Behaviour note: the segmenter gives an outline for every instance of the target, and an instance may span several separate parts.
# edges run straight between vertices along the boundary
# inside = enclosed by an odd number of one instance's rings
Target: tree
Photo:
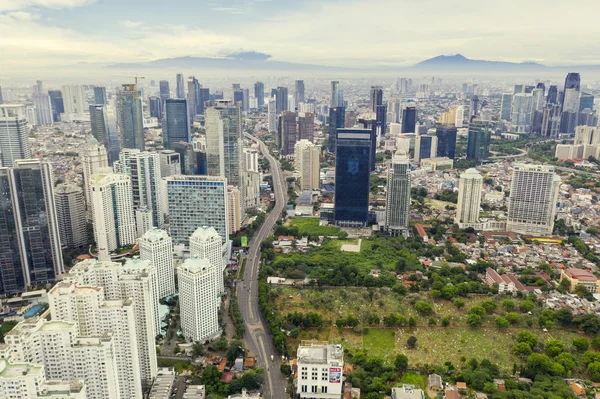
[[[497,308],[497,304],[492,300],[491,299],[487,299],[481,302],[481,306],[484,308],[487,313],[491,313]]]
[[[532,350],[530,346],[527,342],[519,342],[512,346],[512,352],[517,355],[520,356],[524,357],[528,356],[532,354]]]
[[[484,382],[483,391],[487,394],[494,394],[497,390],[497,386],[492,382],[486,382],[485,384]]]
[[[591,347],[595,349],[600,349],[600,335],[599,335],[592,339],[591,343]]]
[[[594,362],[589,364],[587,369],[589,374],[592,381],[596,382],[600,382],[600,362]]]
[[[503,317],[499,316],[498,315],[495,319],[495,323],[498,328],[502,328],[503,329],[508,327],[509,325],[509,323],[507,319]]]
[[[394,364],[395,370],[400,373],[404,373],[408,368],[408,357],[403,354],[399,354],[395,356]]]
[[[453,302],[453,304],[456,308],[460,309],[464,308],[465,304],[465,301],[462,299],[455,299]]]
[[[505,317],[510,324],[513,325],[520,323],[521,317],[518,313],[514,312],[508,312],[505,316]]]
[[[410,336],[408,339],[406,344],[409,349],[413,349],[416,347],[417,339],[415,336]]]
[[[474,306],[468,311],[469,315],[476,315],[481,317],[485,315],[486,313],[486,311],[484,307],[480,306]]]
[[[412,328],[416,327],[416,320],[415,318],[411,316],[408,321],[408,324],[410,328]]]
[[[449,317],[444,317],[441,322],[441,325],[444,327],[448,327],[450,325],[450,321]]]
[[[431,303],[423,301],[417,301],[414,306],[417,311],[419,314],[424,315],[429,315],[434,313],[434,309]]]
[[[588,340],[584,338],[574,338],[572,342],[573,346],[576,350],[580,352],[584,352],[588,349],[590,345]]]
[[[545,350],[545,351],[548,356],[553,358],[557,356],[561,353],[563,352],[564,348],[563,343],[557,340],[550,340],[546,343]]]
[[[524,342],[528,344],[532,349],[536,347],[538,343],[538,336],[528,331],[520,331],[517,335],[517,342]]]
[[[534,309],[535,305],[535,303],[529,300],[522,300],[519,305],[520,310],[523,312],[528,312]]]
[[[562,308],[556,312],[554,314],[556,319],[562,326],[567,327],[571,325],[573,321],[573,315],[570,309],[568,308]]]
[[[291,375],[292,370],[290,365],[286,364],[281,364],[280,367],[280,371],[283,375],[287,376]]]
[[[478,316],[480,315],[474,313],[470,313],[467,317],[466,321],[469,326],[472,327],[476,327],[481,326],[483,322],[481,316]]]
[[[516,306],[514,300],[510,299],[505,299],[502,303],[502,304],[505,309],[506,310],[510,312],[515,310]]]

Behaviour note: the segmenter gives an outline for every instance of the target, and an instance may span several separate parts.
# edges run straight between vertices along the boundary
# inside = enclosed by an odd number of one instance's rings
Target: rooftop
[[[566,275],[570,278],[576,279],[579,280],[594,281],[598,280],[598,278],[590,272],[587,270],[576,268],[569,268],[564,271]]]
[[[328,344],[327,342],[313,341],[302,341],[301,345],[298,347],[297,356],[299,362],[321,364],[330,364],[334,363],[339,364],[343,362],[343,350],[341,345]]]

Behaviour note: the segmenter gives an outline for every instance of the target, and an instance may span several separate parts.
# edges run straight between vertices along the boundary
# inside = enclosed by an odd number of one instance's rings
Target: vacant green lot
[[[301,236],[340,236],[341,231],[338,227],[334,226],[319,226],[319,218],[292,218],[289,222],[290,226],[298,228],[299,234]]]

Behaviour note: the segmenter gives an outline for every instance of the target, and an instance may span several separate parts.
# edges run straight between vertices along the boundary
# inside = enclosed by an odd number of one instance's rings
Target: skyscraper
[[[86,219],[85,218],[85,203],[83,191],[78,185],[71,183],[64,183],[55,187],[54,194],[60,239],[61,243],[64,248],[77,248],[82,247],[88,244]]]
[[[227,181],[224,177],[212,176],[171,176],[166,179],[169,218],[170,222],[170,234],[175,244],[188,244],[189,238],[199,226],[209,226],[214,227],[224,241],[229,237],[227,222],[228,216],[226,192],[227,188]]]
[[[117,99],[118,125],[120,137],[121,148],[136,148],[144,151],[145,147],[145,143],[143,125],[142,104],[139,91],[136,84],[123,84],[117,95]]]
[[[89,107],[91,127],[91,132],[94,138],[105,147],[108,155],[108,160],[110,165],[117,160],[121,147],[117,131],[116,120],[113,107],[109,105],[90,105]]]
[[[250,100],[249,89],[242,89],[242,110],[244,111],[248,111],[250,107]]]
[[[167,99],[171,98],[170,92],[169,81],[165,80],[161,80],[159,83],[159,88],[160,98],[162,101],[163,107]]]
[[[332,108],[339,107],[343,107],[344,105],[343,103],[339,104],[339,81],[332,81],[331,84],[331,96],[330,107]]]
[[[295,104],[304,103],[305,101],[305,90],[304,81],[302,80],[296,80],[295,83]]]
[[[417,135],[415,139],[414,158],[415,162],[419,162],[423,159],[434,158],[437,153],[438,139],[436,136],[428,135]]]
[[[500,119],[503,120],[507,121],[511,119],[512,99],[512,94],[510,93],[503,93],[502,95],[501,104]]]
[[[1,106],[4,102],[2,92],[2,88],[0,85],[0,104]]]
[[[140,254],[140,259],[148,261],[156,267],[157,281],[157,298],[163,298],[175,294],[176,290],[175,283],[175,274],[173,258],[173,247],[172,240],[166,231],[155,228],[146,232],[139,240]]]
[[[470,102],[469,113],[469,119],[477,118],[477,117],[479,113],[479,99],[477,95],[475,95],[471,98]]]
[[[375,171],[376,161],[377,133],[378,129],[378,125],[376,119],[360,118],[358,121],[358,127],[365,129],[369,129],[371,132],[371,149],[370,164],[370,168],[371,172]]]
[[[401,115],[402,115],[401,106],[401,100],[397,98],[393,98],[388,101],[387,107],[388,117],[389,122],[394,123],[400,123]]]
[[[177,74],[176,77],[176,98],[181,99],[182,99],[186,98],[185,93],[185,86],[183,74]]]
[[[42,125],[48,125],[52,124],[53,120],[52,115],[52,109],[50,101],[50,98],[47,93],[43,91],[43,86],[42,81],[38,80],[36,83],[32,97],[33,104],[35,107],[36,114],[37,124]]]
[[[341,107],[333,107],[329,108],[328,129],[328,151],[335,154],[336,144],[337,129],[344,128],[345,126],[345,109],[342,105]]]
[[[307,140],[303,139],[298,141],[295,145],[294,154],[294,159],[295,171],[300,174],[300,188],[303,192],[305,190],[320,189],[320,147]]]
[[[521,234],[542,235],[548,235],[552,234],[561,178],[554,173],[554,167],[546,165],[515,164],[511,184],[508,202],[507,231],[517,232]]]
[[[447,157],[451,159],[455,158],[456,143],[457,137],[457,129],[455,126],[441,125],[436,126],[437,148],[437,157]]]
[[[224,293],[224,284],[223,273],[226,267],[227,247],[228,245],[213,227],[203,226],[199,226],[190,237],[189,242],[190,258],[208,259],[212,264],[216,266],[217,281],[215,294],[218,296]]]
[[[489,149],[491,137],[491,132],[492,130],[490,122],[486,122],[478,120],[472,120],[469,124],[467,142],[466,160],[470,160],[481,161],[487,159],[489,156]]]
[[[67,114],[80,114],[84,113],[88,106],[85,93],[82,86],[78,85],[63,85],[61,90],[63,95],[63,100],[65,112]]]
[[[387,121],[386,123],[387,111],[387,106],[382,104],[376,106],[375,112],[376,116],[376,133],[377,137],[381,137],[385,136]]]
[[[31,151],[28,139],[28,130],[26,116],[26,106],[19,104],[4,104],[0,106],[0,165],[6,167],[12,167],[15,161],[19,159],[26,159],[31,158]]]
[[[51,90],[47,92],[50,98],[52,113],[52,117],[54,122],[60,122],[61,118],[60,116],[64,111],[64,105],[62,96],[62,92],[59,90]]]
[[[13,237],[8,239],[10,248],[5,265],[1,265],[3,273],[8,273],[6,277],[13,289],[18,287],[22,283],[20,290],[30,285],[44,284],[53,281],[57,275],[65,272],[62,256],[58,222],[54,197],[52,173],[50,164],[36,159],[16,160],[13,168],[0,168],[0,178],[4,181],[1,202],[4,206],[3,215],[12,218],[6,220],[8,224],[0,227],[0,235],[5,236],[11,232],[16,233],[17,241]],[[15,256],[20,256],[21,276],[15,275],[17,263]],[[19,253],[11,253],[15,249],[14,244],[18,246]]]
[[[401,133],[415,133],[416,124],[417,120],[417,113],[416,104],[413,102],[408,102],[404,104],[402,111],[402,120]]]
[[[593,94],[587,93],[581,93],[580,99],[580,103],[579,112],[581,112],[585,110],[585,109],[594,110],[594,100],[595,98]]]
[[[461,105],[456,108],[456,118],[455,125],[457,128],[461,128],[463,127],[464,117],[464,106]]]
[[[95,138],[92,138],[82,149],[80,153],[83,175],[83,187],[88,211],[92,212],[92,204],[91,185],[90,185],[94,175],[98,174],[100,171],[109,167],[109,162],[106,147],[98,142]]]
[[[513,96],[511,115],[511,119],[512,131],[520,133],[531,133],[531,125],[533,118],[533,93],[518,93]]]
[[[558,89],[556,85],[551,85],[548,90],[547,96],[547,100],[546,100],[548,104],[558,104]]]
[[[289,155],[293,154],[296,141],[296,116],[295,112],[286,111],[280,114],[278,122],[277,143],[282,155]]]
[[[166,116],[166,122],[164,126],[163,137],[164,147],[168,149],[173,149],[173,144],[181,141],[190,142],[191,140],[189,107],[186,99],[167,99],[165,108]]]
[[[560,130],[561,118],[562,115],[560,111],[561,106],[557,103],[547,103],[546,107],[542,110],[542,117],[541,136],[548,137],[557,138],[559,134]]]
[[[206,123],[206,145],[207,171],[209,175],[226,177],[228,183],[239,187],[241,184],[241,176],[240,172],[242,157],[242,117],[241,104],[234,104],[230,101],[217,101],[214,107],[210,107],[206,111],[205,119]]]
[[[94,104],[99,105],[104,105],[108,104],[107,96],[105,87],[95,86],[94,89]]]
[[[218,308],[219,299],[216,294],[217,276],[217,266],[205,258],[189,258],[177,270],[179,289],[180,312],[181,328],[184,336],[191,341],[200,342],[215,338],[219,335]]]
[[[268,101],[268,129],[270,133],[276,132],[277,128],[278,116],[276,112],[276,99],[274,98],[269,98]]]
[[[334,219],[337,224],[344,226],[365,226],[368,220],[369,193],[370,187],[370,173],[372,137],[372,129],[337,129],[336,143],[335,194],[335,204]]]
[[[163,112],[161,99],[157,96],[150,96],[148,99],[149,108],[151,117],[161,120]]]
[[[479,220],[479,214],[483,182],[483,178],[476,168],[470,168],[460,175],[458,201],[455,222],[462,228],[463,225],[476,224]]]
[[[408,236],[409,232],[409,219],[411,187],[409,159],[408,155],[403,151],[397,151],[392,157],[391,163],[388,167],[387,178],[385,217],[385,228],[388,233],[394,236],[400,236],[398,235]]]
[[[314,114],[309,112],[303,113],[298,113],[298,140],[307,140],[313,143],[314,139]]]
[[[380,86],[371,86],[370,93],[370,105],[371,111],[376,112],[377,110],[377,106],[379,106],[383,104],[383,88]]]
[[[276,114],[279,115],[283,112],[288,110],[288,88],[286,87],[277,87],[276,92]]]
[[[0,294],[11,294],[25,291],[26,287],[24,277],[24,269],[25,261],[22,257],[21,246],[22,248],[22,240],[19,232],[20,230],[15,222],[18,216],[17,209],[17,198],[13,196],[13,182],[14,178],[11,168],[0,167],[0,204],[3,204],[0,208],[0,272],[2,276],[0,280]]]
[[[235,186],[229,185],[227,188],[227,196],[228,218],[228,231],[232,234],[236,234],[241,228],[242,214],[242,199],[240,190]]]
[[[201,96],[200,89],[201,87],[198,81],[193,75],[188,78],[188,82],[187,103],[188,105],[190,118],[193,118],[195,115],[200,114],[200,103],[203,103]]]
[[[203,175],[207,174],[206,157],[206,153],[194,149],[193,143],[181,142],[177,142],[173,144],[173,150],[179,155],[180,163],[181,173],[187,175]]]
[[[562,104],[562,112],[579,112],[580,81],[580,77],[579,73],[575,73],[571,72],[567,76],[565,80],[564,91],[564,98]]]
[[[265,91],[263,82],[256,82],[254,85],[254,95],[257,100],[258,108],[262,108],[263,107],[265,102],[264,95]]]
[[[161,177],[160,162],[159,154],[155,152],[141,152],[136,149],[123,149],[120,154],[119,161],[115,162],[114,167],[115,172],[126,174],[131,178],[132,197],[134,209],[146,209],[150,211],[152,216],[151,226],[162,228],[164,223],[163,213]]]
[[[136,228],[134,216],[133,196],[130,176],[122,173],[112,173],[108,170],[102,170],[90,180],[91,199],[93,203],[93,223],[95,240],[99,253],[99,260],[110,260],[109,253],[120,247],[134,244],[136,239]]]
[[[232,95],[234,104],[238,104],[239,103],[241,108],[243,109],[244,95],[243,90],[240,88],[233,88]]]

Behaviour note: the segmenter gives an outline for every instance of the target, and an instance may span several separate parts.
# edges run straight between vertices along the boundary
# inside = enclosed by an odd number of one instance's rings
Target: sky
[[[534,61],[550,65],[600,64],[600,45],[597,19],[600,14],[600,0],[505,0],[501,1],[469,0],[126,0],[0,0],[0,76],[5,71],[86,63],[138,62],[182,56],[217,57],[240,51],[256,51],[271,55],[273,60],[335,66],[407,66],[438,55],[460,53],[469,58],[517,62]]]

